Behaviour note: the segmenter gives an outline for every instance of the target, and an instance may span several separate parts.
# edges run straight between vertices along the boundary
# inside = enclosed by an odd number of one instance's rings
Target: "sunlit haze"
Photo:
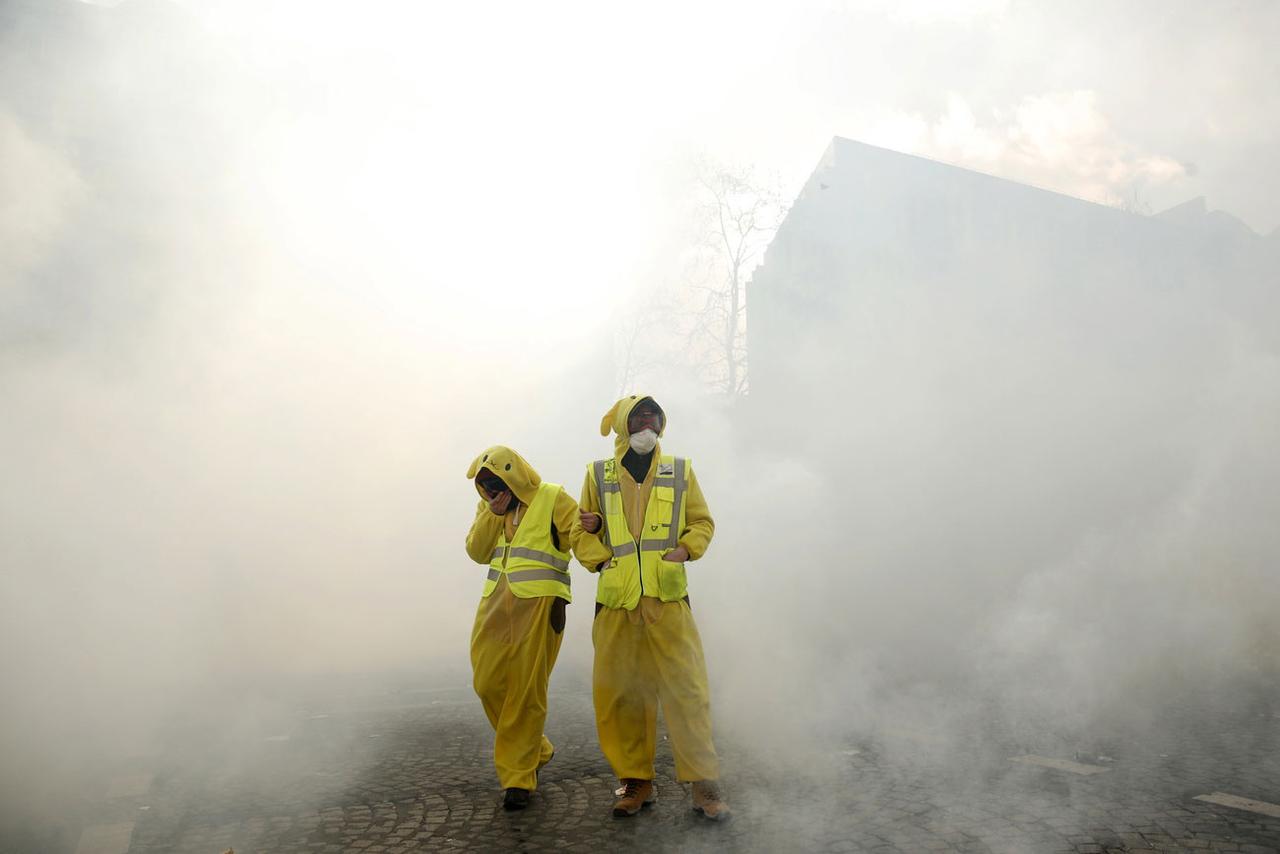
[[[267,821],[364,806],[493,817],[492,736],[472,690],[468,645],[485,572],[462,548],[478,504],[466,467],[483,448],[507,444],[577,501],[588,463],[613,453],[599,420],[621,394],[652,394],[669,416],[663,451],[692,458],[717,528],[708,553],[687,568],[729,791],[743,808],[734,837],[696,837],[701,848],[863,850],[878,844],[836,828],[852,791],[878,799],[929,762],[942,804],[976,793],[1023,806],[1018,752],[1117,762],[1109,780],[1157,779],[1176,798],[1215,791],[1280,804],[1277,732],[1280,373],[1280,6],[1270,3],[817,0],[791,3],[429,3],[412,0],[0,0],[0,851],[325,850],[357,839],[253,836]],[[573,599],[551,688],[547,734],[566,746],[544,780],[571,801],[583,851],[648,846],[590,812],[614,791],[591,721],[593,573],[573,562]],[[1088,804],[1124,798],[1062,783],[1062,839],[1108,825]],[[459,846],[557,848],[562,830],[518,839],[503,828]],[[1203,770],[1180,737],[1214,731],[1224,772]],[[1004,838],[974,818],[973,851],[1058,850]],[[149,781],[135,801],[104,795],[129,775]],[[414,843],[430,851],[462,828],[439,823]],[[1239,712],[1260,727],[1232,742],[1224,716]],[[680,787],[653,811],[674,834]],[[1280,846],[1275,817],[1246,832]],[[888,822],[913,812],[862,801]],[[411,769],[383,787],[388,756]]]

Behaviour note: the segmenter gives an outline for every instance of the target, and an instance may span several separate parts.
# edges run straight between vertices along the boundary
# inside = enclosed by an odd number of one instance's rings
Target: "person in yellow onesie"
[[[615,455],[588,465],[573,543],[574,556],[598,577],[594,631],[593,700],[601,748],[622,784],[612,811],[615,816],[632,816],[655,798],[653,786],[657,712],[660,704],[670,735],[678,782],[690,782],[694,809],[715,820],[727,818],[731,814],[718,789],[718,760],[712,740],[709,691],[702,646],[687,594],[685,563],[704,555],[715,527],[689,459],[664,455],[657,441],[665,429],[666,415],[650,396],[632,395],[617,402],[601,420],[601,435],[615,434]]]
[[[569,568],[570,536],[576,520],[577,505],[560,485],[542,481],[534,469],[516,451],[497,445],[480,454],[467,471],[481,497],[466,543],[467,553],[474,560],[489,567],[471,638],[474,689],[495,732],[494,759],[507,810],[525,809],[537,784],[537,771],[552,758],[555,749],[543,732],[547,714],[548,682],[560,648],[565,624],[565,606],[571,601]]]

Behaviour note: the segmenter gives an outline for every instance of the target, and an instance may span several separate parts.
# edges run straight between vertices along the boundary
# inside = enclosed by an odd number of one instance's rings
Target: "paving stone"
[[[675,783],[669,743],[661,740],[656,770],[659,801],[636,818],[614,820],[610,812],[616,780],[599,751],[588,690],[552,693],[548,734],[557,745],[556,759],[543,770],[529,810],[506,814],[492,764],[492,734],[477,703],[399,704],[306,721],[306,734],[246,752],[255,760],[221,767],[188,767],[178,760],[151,773],[145,813],[125,798],[114,798],[92,824],[122,820],[109,810],[129,808],[133,854],[206,854],[234,846],[238,852],[360,852],[391,854],[412,851],[686,851],[967,852],[989,854],[1044,852],[1218,851],[1257,854],[1280,850],[1280,822],[1248,812],[1191,800],[1196,793],[1223,791],[1280,803],[1280,737],[1271,721],[1214,720],[1208,736],[1201,720],[1175,709],[1156,731],[1161,740],[1144,748],[1145,731],[1112,734],[1109,773],[1084,777],[1049,768],[1010,764],[1007,757],[1032,752],[994,732],[991,744],[952,752],[891,748],[889,742],[868,742],[852,731],[836,742],[859,750],[855,756],[800,756],[785,770],[754,755],[753,745],[719,737],[726,791],[737,815],[729,824],[712,824],[691,811],[688,788]],[[1033,752],[1049,756],[1049,738]],[[1076,754],[1066,747],[1055,756],[1070,760]]]

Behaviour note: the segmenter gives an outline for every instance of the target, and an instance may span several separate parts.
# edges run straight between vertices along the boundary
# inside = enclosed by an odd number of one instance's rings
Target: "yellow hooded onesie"
[[[653,780],[657,713],[660,703],[671,738],[678,781],[717,780],[718,762],[712,739],[709,691],[702,645],[687,597],[667,602],[638,585],[629,585],[619,608],[597,603],[592,635],[594,648],[593,697],[600,744],[617,777]],[[623,507],[632,538],[640,539],[662,450],[654,447],[646,476],[638,484],[621,462],[630,449],[627,423],[632,410],[649,396],[639,394],[620,399],[602,418],[601,435],[615,434],[614,460]],[[705,554],[715,526],[690,463],[683,527],[678,533],[678,544],[686,548],[691,562]],[[638,579],[640,572],[621,565],[624,560],[639,561],[637,552],[616,559],[604,536],[604,524],[593,534],[586,531],[577,522],[572,540],[575,557],[592,572],[625,570]],[[601,515],[603,511],[591,465],[582,489],[581,510]]]
[[[514,589],[505,573],[492,570],[478,609],[471,640],[474,688],[495,731],[494,759],[501,787],[534,790],[537,786],[536,770],[550,759],[555,749],[543,733],[547,712],[547,686],[562,642],[567,595],[530,595]],[[503,480],[516,498],[503,517],[493,513],[478,483],[481,499],[465,543],[468,555],[478,563],[506,565],[507,557],[494,554],[500,542],[512,543],[523,532],[522,541],[545,542],[540,551],[568,551],[578,506],[560,486],[543,483],[537,472],[516,452],[500,445],[485,450],[470,466],[466,476],[473,481],[486,469]],[[531,515],[549,523],[547,531],[520,531],[521,523]]]

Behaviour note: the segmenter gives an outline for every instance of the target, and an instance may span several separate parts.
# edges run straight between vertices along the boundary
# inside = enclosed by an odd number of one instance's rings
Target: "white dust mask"
[[[654,430],[647,428],[630,436],[629,441],[630,448],[637,453],[642,455],[650,453],[656,445],[658,437]]]

